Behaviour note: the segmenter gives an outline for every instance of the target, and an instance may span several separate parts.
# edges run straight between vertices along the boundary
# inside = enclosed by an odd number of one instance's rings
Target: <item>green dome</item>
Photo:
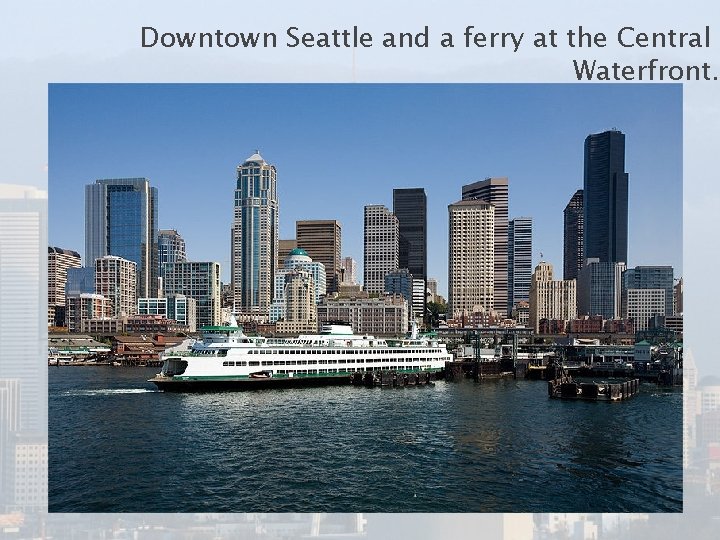
[[[308,256],[307,252],[304,250],[300,248],[294,248],[289,252],[288,256],[300,255],[301,256]]]

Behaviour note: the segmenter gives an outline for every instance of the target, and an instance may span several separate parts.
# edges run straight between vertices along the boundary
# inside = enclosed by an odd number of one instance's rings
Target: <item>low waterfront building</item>
[[[93,319],[83,320],[80,331],[93,335],[102,335],[106,336],[123,333],[125,326],[125,318],[91,318]]]
[[[173,320],[180,326],[186,327],[186,331],[191,333],[197,331],[197,324],[196,320],[197,304],[196,300],[181,294],[171,294],[161,298],[142,298],[138,299],[138,315],[161,315]],[[226,317],[221,320],[226,320],[230,317]]]
[[[145,315],[135,315],[128,317],[125,322],[124,329],[126,333],[147,334],[155,334],[159,333],[166,334],[176,334],[189,332],[188,327],[162,315],[153,315],[147,314]]]
[[[326,298],[317,306],[319,326],[335,321],[342,321],[351,325],[355,333],[383,336],[402,336],[408,331],[408,303],[401,295],[391,295],[379,298],[344,298],[336,297]]]
[[[113,313],[112,304],[109,299],[102,295],[91,293],[80,293],[74,292],[66,295],[66,300],[65,309],[68,332],[72,333],[82,331],[83,323],[88,320],[93,319],[100,318],[104,319],[112,317]]]

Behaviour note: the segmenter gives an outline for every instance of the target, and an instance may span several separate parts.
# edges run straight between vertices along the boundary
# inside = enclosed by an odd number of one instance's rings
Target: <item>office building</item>
[[[494,309],[501,316],[505,315],[508,302],[508,245],[509,203],[508,178],[504,177],[489,178],[462,187],[462,200],[481,200],[492,204],[494,209],[494,267],[493,271],[494,277]]]
[[[425,312],[426,297],[424,293],[426,288],[427,268],[427,200],[424,188],[399,188],[393,190],[393,213],[398,220],[399,232],[399,247],[398,262],[399,268],[407,268],[415,281],[414,287],[416,291],[412,299],[412,310],[415,316],[422,317]]]
[[[344,298],[326,297],[317,307],[319,325],[340,321],[350,325],[356,334],[367,334],[377,336],[403,336],[408,330],[408,303],[401,295],[389,295],[378,298]]]
[[[628,304],[627,291],[633,289],[660,289],[664,291],[663,311],[654,313],[669,315],[674,314],[674,271],[672,266],[639,266],[632,268],[628,268],[623,275],[623,289],[622,293],[623,317],[627,317]],[[636,326],[636,330],[641,329]],[[655,307],[659,304],[654,303]]]
[[[163,265],[167,263],[182,262],[187,260],[186,253],[185,241],[181,235],[175,229],[164,229],[158,231],[158,273],[159,277],[163,277],[162,273]]]
[[[297,241],[294,239],[280,239],[279,242],[278,255],[277,257],[276,268],[280,269],[284,267],[285,261],[293,249],[297,248]]]
[[[95,263],[93,262],[92,266],[73,268],[68,268],[67,273],[67,280],[65,290],[66,294],[73,293],[95,293]]]
[[[114,316],[114,308],[110,299],[100,294],[72,292],[67,294],[66,299],[66,316],[68,331],[70,333],[78,333],[83,331],[84,322],[93,319],[108,319]]]
[[[95,259],[95,293],[108,298],[112,306],[112,317],[122,317],[135,314],[137,308],[136,271],[136,263],[117,256],[106,256]]]
[[[399,226],[397,218],[384,205],[369,205],[364,207],[364,288],[370,294],[383,294],[385,275],[389,272],[399,268]]]
[[[663,289],[639,288],[632,288],[628,289],[623,289],[623,304],[624,306],[623,317],[632,320],[636,332],[645,330],[649,328],[651,319],[657,315],[664,315],[666,311],[666,291]]]
[[[357,264],[355,260],[351,257],[344,257],[342,261],[342,284],[349,285],[353,285],[357,284]]]
[[[624,263],[602,262],[595,258],[587,259],[578,277],[577,283],[578,315],[601,315],[605,320],[620,318],[622,314],[622,275],[626,268]]]
[[[414,285],[415,283],[414,276],[405,268],[389,271],[385,276],[384,289],[384,294],[396,295],[400,295],[408,301],[409,311],[408,315],[411,320],[418,315],[414,310],[413,299]],[[424,284],[424,280],[421,282]]]
[[[437,293],[438,284],[437,279],[433,278],[427,278],[426,282],[427,284],[427,289],[428,301],[433,302],[437,302],[438,292]]]
[[[216,262],[199,262],[183,261],[185,262],[166,263],[163,270],[165,276],[164,285],[166,297],[173,295],[182,295],[195,300],[196,304],[195,320],[198,327],[207,326],[216,326],[221,324],[221,304],[220,293],[221,289],[220,274],[220,264]]]
[[[47,301],[48,297],[47,254],[47,192],[28,186],[0,184],[0,379],[16,379],[20,381],[20,420],[23,431],[47,433]]]
[[[583,265],[584,256],[583,251],[584,220],[583,213],[583,190],[577,190],[565,207],[563,217],[564,222],[563,237],[563,280],[576,279]]]
[[[288,255],[281,269],[277,271],[274,280],[274,298],[269,310],[269,322],[272,323],[277,321],[286,317],[286,299],[285,292],[287,285],[287,276],[297,270],[302,270],[308,273],[313,281],[313,301],[316,305],[326,293],[326,276],[324,264],[312,260],[308,255],[306,251],[300,248],[295,248]]]
[[[276,167],[266,162],[257,151],[237,167],[237,180],[234,199],[234,215],[231,233],[231,280],[234,297],[234,311],[244,317],[266,320],[272,299],[273,276],[276,270],[278,247],[279,209],[276,182],[277,174]],[[208,314],[198,318],[199,325],[204,320],[215,316]],[[198,299],[198,310],[206,310]]]
[[[335,220],[305,220],[296,222],[296,237],[297,247],[306,251],[309,257],[314,261],[324,265],[326,277],[326,284],[325,288],[328,293],[337,291],[342,278],[341,273],[341,224]]]
[[[85,266],[94,266],[96,259],[109,255],[120,257],[136,264],[136,288],[138,295],[144,297],[157,295],[157,285],[158,195],[157,188],[150,187],[149,179],[143,178],[122,178],[120,179],[101,179],[85,187]]]
[[[601,133],[589,135],[585,140],[584,155],[583,214],[584,237],[583,241],[584,259],[596,259],[602,263],[627,263],[628,210],[628,174],[625,170],[625,135],[616,129]]]
[[[683,278],[680,278],[678,282],[674,287],[674,312],[677,314],[683,314]]]
[[[197,332],[197,303],[195,299],[181,294],[171,294],[160,298],[142,298],[138,299],[138,315],[160,315],[176,322],[186,328],[188,332]]]
[[[81,257],[77,252],[56,247],[48,247],[48,326],[65,326],[65,290],[69,268],[77,268],[81,267]]]
[[[532,217],[519,217],[510,221],[508,228],[508,299],[507,314],[510,315],[518,302],[529,300],[530,286],[532,271]]]
[[[529,299],[529,313],[528,322],[536,334],[540,331],[540,322],[544,319],[556,321],[569,321],[577,318],[577,299],[576,280],[555,280],[553,274],[553,266],[546,262],[541,262],[536,266],[532,275]]]
[[[297,335],[305,333],[317,333],[318,324],[313,275],[301,268],[294,268],[285,275],[284,297],[285,301],[285,313],[283,318],[276,323],[277,333]]]
[[[495,313],[495,301],[497,297],[494,290],[495,281],[495,219],[494,206],[483,200],[463,200],[448,206],[449,216],[448,299],[448,317],[456,319],[478,310],[489,313]],[[507,259],[506,251],[503,259]],[[503,300],[507,300],[506,294]]]

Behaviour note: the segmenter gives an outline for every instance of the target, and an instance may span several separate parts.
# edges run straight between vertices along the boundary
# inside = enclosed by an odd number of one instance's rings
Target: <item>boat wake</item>
[[[65,391],[61,394],[65,396],[102,396],[126,394],[133,394],[156,393],[158,392],[158,390],[142,388],[120,388],[118,389],[108,389],[86,390]]]

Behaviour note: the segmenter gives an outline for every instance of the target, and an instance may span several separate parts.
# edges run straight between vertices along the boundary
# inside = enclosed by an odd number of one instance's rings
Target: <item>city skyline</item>
[[[280,238],[292,238],[297,220],[333,219],[343,223],[343,255],[363,261],[363,206],[380,203],[392,209],[393,188],[424,187],[428,202],[428,276],[438,278],[439,292],[447,297],[447,205],[460,199],[462,186],[496,175],[509,177],[509,218],[528,216],[534,218],[533,266],[543,257],[559,268],[563,260],[563,209],[573,193],[583,185],[583,142],[587,136],[616,126],[627,135],[626,169],[630,174],[629,266],[668,264],[681,276],[681,193],[682,113],[679,87],[604,88],[566,85],[283,85],[50,85],[50,244],[79,251],[82,244],[82,218],[61,210],[78,206],[78,189],[97,178],[142,175],[161,191],[158,228],[175,228],[186,240],[188,259],[220,261],[224,283],[229,281],[230,257],[226,235],[232,220],[232,192],[237,166],[257,147],[265,158],[278,167]],[[236,115],[254,116],[272,111],[272,129],[260,129],[252,137],[228,136]],[[662,234],[667,251],[658,255],[651,239]],[[132,110],[133,125],[147,130],[128,129],[120,120]],[[200,130],[177,129],[180,110],[188,125]],[[493,137],[480,132],[480,125],[492,126]],[[323,112],[322,118],[307,119],[312,111]],[[657,220],[657,208],[663,208],[663,220]]]

